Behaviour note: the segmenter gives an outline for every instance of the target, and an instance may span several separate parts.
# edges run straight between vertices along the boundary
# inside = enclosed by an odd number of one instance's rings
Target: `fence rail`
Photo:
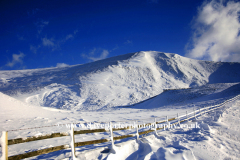
[[[75,156],[75,147],[76,147],[95,144],[109,142],[111,141],[113,146],[114,144],[114,140],[118,140],[126,138],[134,137],[136,136],[138,140],[139,135],[142,135],[159,130],[164,129],[163,127],[157,128],[157,124],[165,123],[169,123],[173,125],[182,123],[183,122],[196,117],[216,109],[223,106],[225,104],[233,101],[239,98],[240,94],[222,103],[211,106],[200,108],[196,110],[195,111],[195,107],[192,112],[188,113],[186,110],[186,114],[181,115],[177,114],[177,116],[172,118],[168,118],[168,115],[164,120],[158,121],[156,121],[156,118],[160,118],[161,117],[156,117],[154,118],[154,122],[144,124],[145,127],[146,126],[152,126],[154,127],[150,129],[145,131],[139,132],[138,130],[140,125],[143,125],[143,124],[137,124],[136,127],[130,126],[123,128],[112,128],[112,124],[110,121],[109,125],[110,124],[109,130],[103,129],[98,129],[82,130],[74,131],[74,125],[71,126],[71,130],[70,133],[54,133],[47,135],[40,136],[34,137],[22,138],[12,139],[8,140],[8,132],[6,131],[5,130],[2,134],[3,138],[1,139],[5,139],[5,143],[3,144],[2,145],[2,159],[6,159],[13,160],[22,159],[31,157],[56,151],[63,150],[63,149],[72,148],[72,156]],[[8,145],[12,145],[34,141],[47,139],[66,136],[70,136],[68,135],[72,136],[73,145],[63,145],[44,149],[26,153],[21,154],[8,157]],[[75,142],[74,137],[74,135],[91,133],[95,133],[98,132],[110,132],[110,136],[111,135],[109,139],[102,139],[90,141],[80,142]],[[132,129],[135,128],[136,130],[136,134],[121,135],[121,136],[114,137],[113,131],[126,130]]]

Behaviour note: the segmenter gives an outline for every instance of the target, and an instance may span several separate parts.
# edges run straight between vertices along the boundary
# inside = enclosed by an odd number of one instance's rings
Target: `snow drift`
[[[210,83],[229,83],[240,82],[240,63],[215,62],[194,60],[180,56],[176,54],[166,53],[162,53],[154,51],[140,52],[127,54],[98,61],[82,65],[69,66],[61,68],[51,68],[27,70],[7,71],[0,71],[0,91],[17,99],[33,105],[73,110],[95,110],[119,106],[124,106],[133,104],[162,93],[164,89],[184,88],[201,86]]]

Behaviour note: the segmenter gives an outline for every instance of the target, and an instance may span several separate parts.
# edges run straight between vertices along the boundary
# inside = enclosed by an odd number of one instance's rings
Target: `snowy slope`
[[[156,51],[149,51],[147,52],[140,52],[127,54],[98,61],[82,65],[77,65],[60,68],[52,68],[28,70],[10,71],[0,71],[0,91],[17,99],[34,105],[73,110],[93,110],[118,106],[123,106],[133,104],[159,94],[165,89],[170,88],[185,88],[199,86],[209,83],[227,83],[240,82],[240,63],[226,63],[218,62],[200,61],[182,57],[176,54],[155,52]]]
[[[193,110],[192,102],[196,108],[203,107],[201,104],[216,104],[221,103],[224,98],[231,98],[239,93],[239,83],[227,84],[210,84],[188,90],[184,90],[166,91],[169,97],[176,97],[173,107],[163,107],[151,109],[119,108],[113,108],[108,111],[88,112],[74,111],[65,111],[56,109],[32,106],[1,93],[0,94],[0,132],[8,130],[9,139],[20,138],[31,136],[45,135],[54,132],[68,132],[70,128],[53,126],[57,124],[93,122],[107,122],[111,121],[120,122],[126,121],[130,123],[137,120],[144,122],[149,118],[152,123],[155,117],[166,117],[166,115],[173,115],[189,112]],[[116,141],[116,154],[106,153],[101,153],[104,149],[110,145],[110,142],[101,144],[84,146],[76,148],[77,156],[81,159],[165,159],[210,159],[208,160],[229,158],[236,159],[240,156],[239,147],[240,149],[239,136],[239,100],[226,105],[227,109],[221,108],[217,111],[198,119],[198,123],[205,122],[200,130],[174,129],[167,131],[159,131],[160,136],[151,135],[142,138],[140,142],[136,142],[134,137],[128,141],[125,139],[122,141]],[[9,145],[9,156],[34,151],[40,149],[67,144],[70,144],[70,136],[56,138],[14,145]],[[28,159],[63,159],[71,156],[71,150],[67,149],[30,158]],[[104,131],[103,133],[83,134],[74,137],[77,142],[92,140],[104,138],[109,138],[110,133]],[[115,136],[130,134],[135,134],[136,130],[113,131]],[[175,106],[176,103],[182,102],[182,97],[191,97],[185,100],[185,104],[180,107]],[[152,102],[158,103],[153,97]],[[161,100],[161,95],[157,96]],[[193,99],[190,95],[195,95]],[[41,126],[52,126],[51,127],[43,127]]]
[[[207,160],[230,159],[237,160],[240,155],[239,148],[240,150],[239,135],[239,118],[240,114],[239,109],[239,99],[238,99],[216,110],[197,118],[197,120],[193,119],[188,122],[182,123],[190,125],[198,123],[201,128],[173,128],[166,130],[158,130],[157,135],[153,134],[141,136],[139,141],[135,141],[136,137],[125,140],[115,141],[115,154],[107,152],[103,153],[103,151],[110,147],[110,143],[106,143],[95,145],[84,146],[76,148],[76,154],[78,159],[102,159],[107,160],[117,159],[121,160],[124,159],[129,160],[134,159],[139,160],[143,159],[147,160],[154,159],[163,159],[170,160],[174,159],[199,160],[203,159]],[[9,154],[12,155],[19,154],[27,151],[28,152],[47,147],[56,146],[62,144],[67,144],[71,141],[69,135],[68,137],[56,138],[45,141],[37,141],[33,143],[29,143],[13,146],[14,145],[9,146]],[[71,156],[71,149],[64,150],[29,158],[30,159],[62,159],[69,160]],[[103,134],[94,134],[75,136],[77,142],[82,141],[93,140],[91,139],[109,138],[109,133]],[[39,128],[35,130],[26,130],[26,132],[38,133],[48,130],[49,133],[53,128]],[[4,95],[0,95],[1,98],[7,100],[11,107],[17,101]],[[146,118],[146,116],[139,117],[140,113],[131,111],[132,118]],[[115,113],[110,115],[115,117],[119,114],[123,114],[117,109]],[[53,114],[50,119],[58,118],[59,115]],[[145,115],[149,115],[149,110],[144,110]],[[21,121],[25,117],[16,117]],[[20,131],[15,131],[18,138]],[[37,124],[33,120],[28,123]],[[174,109],[168,112],[168,114],[174,112]],[[103,114],[108,115],[107,111],[100,114]],[[127,130],[126,130],[121,134],[127,134]],[[18,108],[15,110],[19,111],[22,109]],[[36,110],[41,107],[35,107]],[[99,111],[95,113],[100,115]],[[59,129],[63,131],[64,127]],[[12,136],[13,132],[9,132]],[[119,120],[117,116],[116,120]],[[115,136],[117,135],[115,131]]]
[[[214,84],[210,84],[204,85],[198,87],[186,89],[172,90],[168,90],[163,92],[157,96],[144,101],[127,107],[135,108],[140,109],[149,109],[162,108],[166,107],[173,106],[176,108],[188,103],[188,104],[192,104],[191,106],[187,106],[187,108],[195,105],[199,102],[200,103],[205,101],[209,103],[210,104],[214,104],[209,101],[213,100],[217,100],[215,99],[222,100],[220,99],[230,98],[240,94],[240,83],[218,83]]]
[[[239,100],[208,114],[204,115],[196,120],[185,123],[186,124],[191,124],[198,123],[200,128],[173,128],[166,131],[162,131],[158,132],[158,135],[154,134],[147,136],[143,138],[139,141],[131,141],[120,144],[116,150],[116,154],[109,153],[106,157],[101,159],[114,159],[119,160],[123,159],[130,160],[134,159],[139,160],[161,159],[170,160],[203,160],[219,160],[228,159],[235,160],[239,159],[240,154],[239,131],[239,118],[240,114],[239,109]],[[85,159],[101,157],[96,151],[88,151],[91,153],[82,153],[79,155],[80,159]]]

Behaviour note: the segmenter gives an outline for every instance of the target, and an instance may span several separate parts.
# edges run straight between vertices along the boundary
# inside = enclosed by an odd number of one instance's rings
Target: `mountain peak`
[[[50,107],[73,110],[80,110],[99,109],[133,104],[159,94],[165,89],[174,88],[185,88],[203,85],[209,83],[215,83],[240,82],[240,63],[227,63],[193,60],[176,54],[153,51],[142,51],[140,52],[132,53],[97,61],[81,65],[77,65],[59,68],[54,68],[16,71],[0,71],[0,91],[28,103],[41,106]]]

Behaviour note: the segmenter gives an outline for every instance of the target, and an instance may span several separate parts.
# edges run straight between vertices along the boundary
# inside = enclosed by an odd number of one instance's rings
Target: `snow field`
[[[200,129],[195,129],[177,128],[169,130],[164,131],[160,131],[156,134],[152,134],[148,136],[143,137],[138,141],[132,140],[118,144],[116,144],[117,148],[115,154],[109,153],[108,155],[99,153],[100,149],[91,151],[84,152],[79,154],[79,159],[124,159],[128,160],[133,159],[141,160],[156,159],[165,159],[169,160],[176,159],[197,160],[204,159],[208,160],[229,159],[237,160],[240,155],[240,149],[239,151],[240,144],[236,137],[239,138],[239,134],[235,134],[239,129],[240,126],[238,121],[235,119],[239,119],[239,107],[240,101],[236,100],[222,108],[217,109],[216,112],[211,112],[205,115],[199,117],[195,122],[200,123]],[[230,124],[229,130],[226,130],[225,126],[230,120]],[[237,109],[237,113],[235,112]]]
[[[189,140],[191,144],[196,141],[197,142],[201,142],[204,140],[210,140],[211,137],[215,142],[215,136],[213,139],[211,135],[215,131],[207,124],[213,124],[215,120],[219,121],[219,115],[224,115],[223,109],[219,108],[217,112],[212,112],[213,116],[205,116],[205,119],[201,120],[201,116],[198,121],[201,127],[201,130],[192,129],[174,129],[174,133],[171,129],[160,133],[161,136],[152,134],[149,139],[149,136],[142,138],[141,141],[133,141],[130,146],[135,146],[132,148],[127,150],[130,153],[126,154],[121,153],[127,149],[121,145],[121,147],[117,144],[115,149],[116,153],[114,154],[110,153],[105,155],[107,159],[113,159],[117,157],[121,159],[131,159],[134,157],[138,159],[159,159],[163,157],[166,159],[192,159],[196,156],[192,150],[188,147],[184,146],[182,141],[171,141],[177,138],[172,138],[177,135],[181,135],[182,140]],[[158,142],[158,140],[166,140],[163,136],[166,132],[167,133],[165,136],[169,134],[175,135],[168,139],[172,140],[168,143],[165,141],[165,148],[161,147],[163,146],[162,141]],[[229,153],[230,153],[229,149],[233,149],[227,145],[228,149],[227,151],[223,150],[225,154],[217,154],[217,156],[224,157],[224,156],[228,158]],[[216,152],[215,143],[211,143],[208,147],[212,151]],[[216,156],[208,155],[209,153],[206,154],[210,157],[206,157],[203,159],[210,159]],[[85,157],[87,154],[83,156],[82,153],[76,156]],[[69,151],[67,152],[65,151],[67,155],[71,155]],[[43,159],[51,155],[45,155]],[[103,153],[100,157],[104,158]],[[229,121],[229,118],[226,118],[226,121]],[[230,134],[234,133],[231,130]],[[234,111],[237,110],[235,106]],[[60,154],[61,156],[59,157],[65,157]],[[222,117],[228,117],[227,115]],[[17,148],[13,149],[17,151]],[[119,153],[122,156],[118,156]],[[59,155],[53,155],[58,157]],[[196,149],[197,148],[199,149],[197,145]],[[45,148],[43,147],[38,149]],[[197,151],[196,155],[197,154],[199,156]],[[231,109],[225,111],[232,110]],[[90,159],[93,157],[89,157]],[[234,157],[235,156],[229,156]],[[108,135],[109,137],[109,132]],[[81,137],[82,139],[82,134]],[[27,144],[30,145],[32,144]],[[25,146],[20,146],[23,147]],[[204,148],[199,148],[202,149]],[[98,157],[99,159],[99,154]]]

